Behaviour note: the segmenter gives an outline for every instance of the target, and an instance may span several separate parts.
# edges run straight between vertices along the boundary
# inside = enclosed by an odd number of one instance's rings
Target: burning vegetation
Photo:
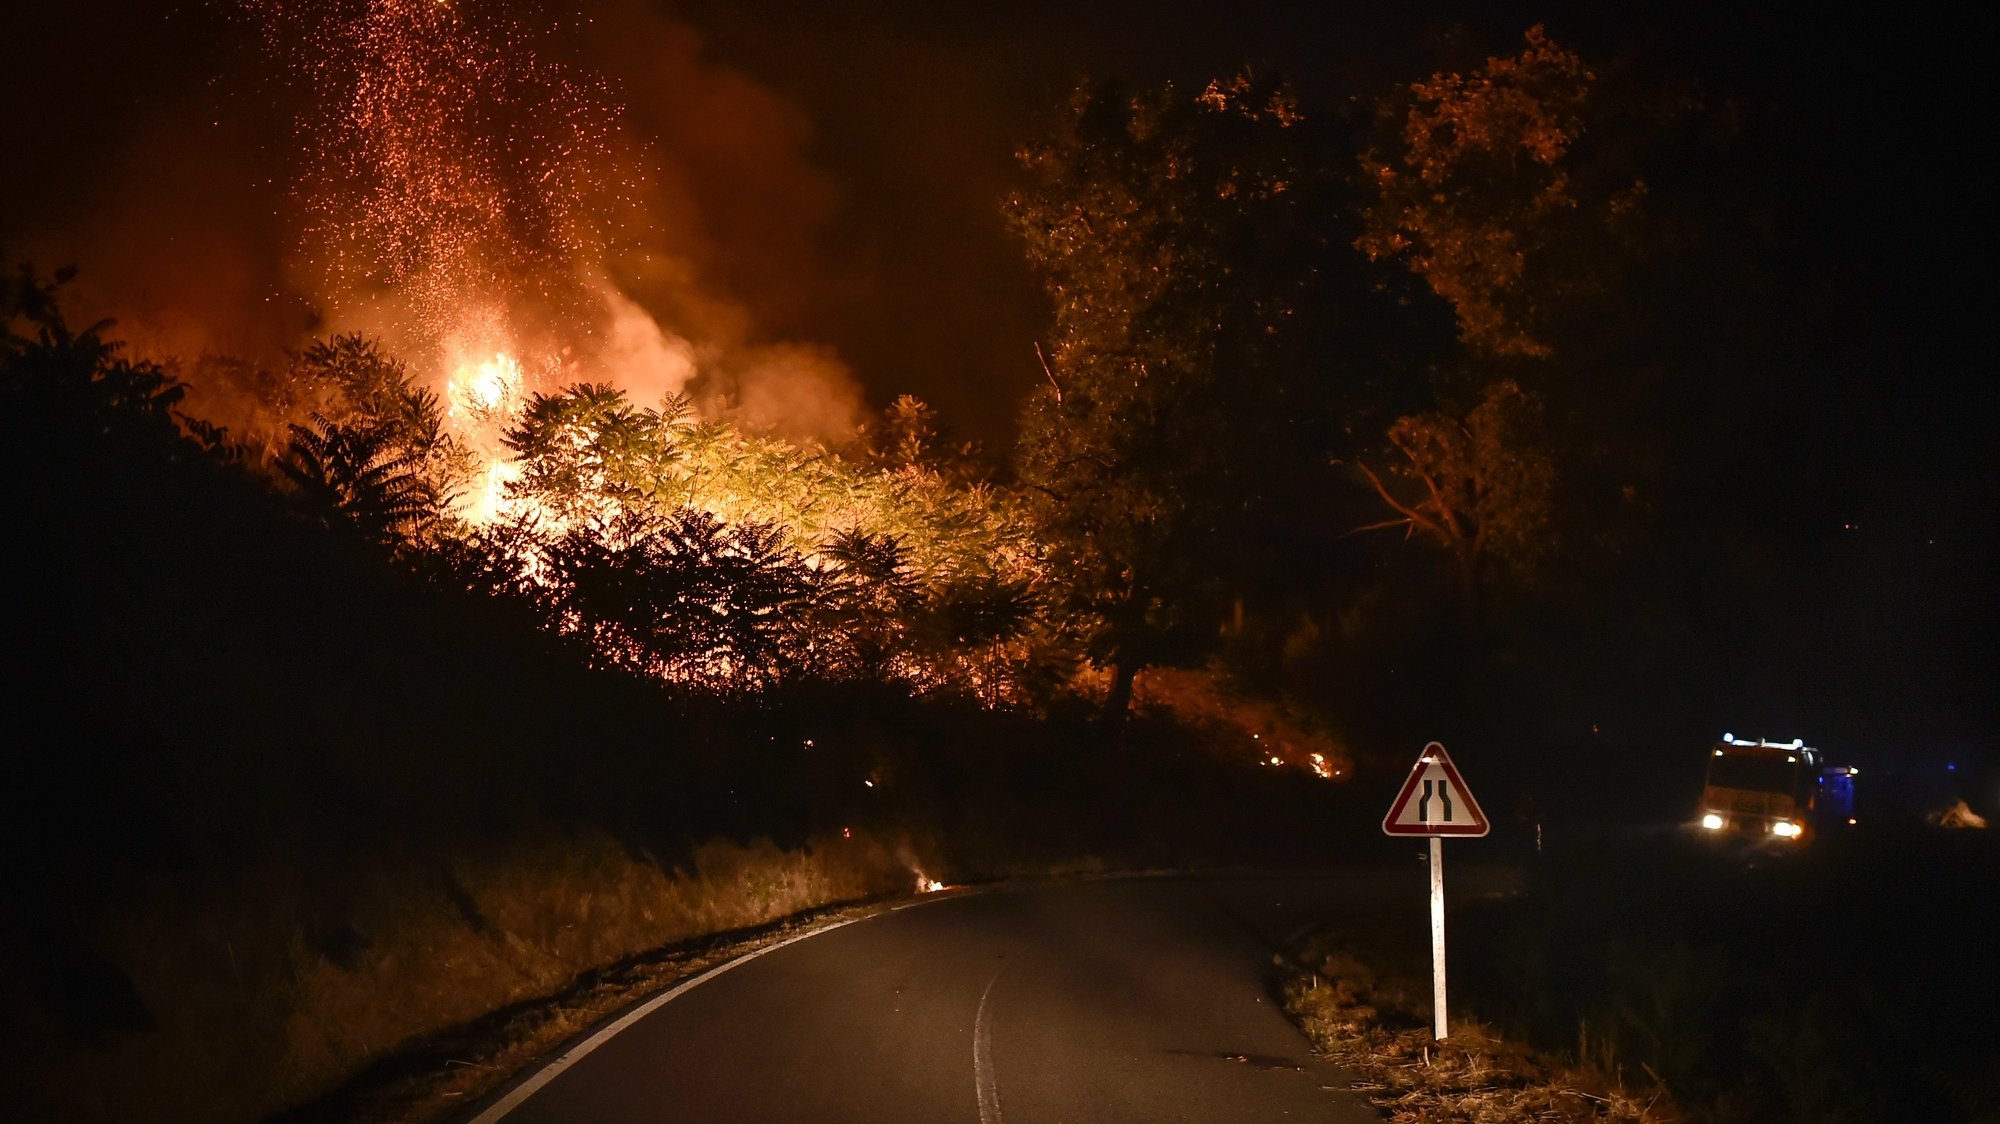
[[[736,694],[803,677],[889,681],[921,693],[952,691],[995,705],[1026,702],[1076,664],[1077,645],[1048,590],[1050,575],[1018,501],[945,441],[928,407],[907,397],[864,425],[850,376],[821,348],[753,343],[741,311],[691,278],[662,294],[663,168],[656,152],[631,135],[613,82],[558,57],[590,21],[554,18],[532,27],[501,9],[426,0],[370,0],[319,6],[245,0],[241,8],[276,68],[264,81],[296,105],[288,275],[331,331],[278,363],[204,355],[168,370],[232,428],[214,433],[265,467],[316,517],[358,533],[432,579],[526,605],[548,630],[584,642],[592,661],[693,688]],[[671,328],[640,302],[678,310]]]
[[[344,336],[310,347],[271,388],[273,413],[304,411],[309,421],[264,444],[300,502],[322,519],[363,533],[436,580],[529,605],[551,631],[585,640],[595,661],[683,685],[733,693],[800,677],[894,681],[919,692],[950,690],[996,704],[1025,702],[1076,658],[1046,594],[1049,579],[1029,527],[1007,493],[922,450],[935,441],[915,400],[899,402],[876,428],[839,451],[753,434],[726,420],[702,419],[683,395],[641,408],[613,385],[587,383],[522,397],[512,389],[518,368],[489,362],[444,405],[365,338]]]

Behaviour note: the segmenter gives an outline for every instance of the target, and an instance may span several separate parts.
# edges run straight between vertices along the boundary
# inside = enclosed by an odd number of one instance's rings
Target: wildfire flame
[[[291,188],[298,218],[292,267],[334,328],[378,337],[443,399],[450,435],[471,462],[456,480],[461,516],[477,526],[525,514],[508,485],[520,476],[502,439],[532,395],[586,382],[614,386],[645,407],[686,389],[712,353],[726,358],[737,411],[766,423],[808,418],[838,437],[851,428],[859,390],[848,405],[845,366],[819,348],[743,342],[748,313],[721,299],[673,303],[677,323],[666,326],[623,287],[657,291],[695,286],[700,278],[653,269],[656,209],[680,199],[657,199],[658,155],[628,124],[628,112],[611,82],[580,63],[577,19],[520,5],[461,4],[453,0],[363,0],[333,5],[287,0],[229,0],[262,27],[267,52],[303,99],[294,121],[301,158]],[[768,505],[717,496],[702,503],[729,523],[768,518]]]
[[[305,221],[295,251],[334,321],[384,334],[442,389],[451,429],[478,462],[460,514],[479,524],[508,513],[507,483],[517,475],[500,440],[531,390],[547,389],[569,373],[552,358],[591,339],[607,315],[644,316],[602,279],[642,181],[635,143],[625,130],[623,109],[604,80],[535,52],[555,26],[523,24],[509,9],[436,0],[369,0],[357,5],[322,5],[283,0],[235,0],[263,26],[268,51],[313,98],[295,121],[304,157],[293,191]]]
[[[509,513],[514,502],[508,494],[507,486],[519,477],[519,469],[513,461],[501,458],[487,460],[478,490],[467,498],[463,517],[477,525],[489,523]]]
[[[524,385],[520,361],[506,352],[496,352],[491,358],[459,366],[449,381],[449,395],[454,408],[473,414],[492,414],[520,399]]]
[[[509,350],[495,350],[459,360],[453,366],[445,387],[451,424],[469,452],[476,458],[478,466],[473,485],[460,500],[460,516],[479,526],[514,513],[515,500],[508,493],[508,485],[519,477],[519,469],[501,447],[501,436],[509,420],[518,412],[528,385],[521,361]]]

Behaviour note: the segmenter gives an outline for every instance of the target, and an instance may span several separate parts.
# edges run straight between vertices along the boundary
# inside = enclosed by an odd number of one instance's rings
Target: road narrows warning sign
[[[1441,744],[1435,741],[1427,744],[1383,822],[1384,833],[1393,836],[1427,836],[1482,837],[1490,832],[1490,824]]]
[[[1445,837],[1484,837],[1491,826],[1440,742],[1428,742],[1384,819],[1383,831],[1390,836],[1428,836],[1430,896],[1431,944],[1433,968],[1433,1036],[1441,1042],[1449,1033],[1445,952],[1445,911],[1442,844]]]

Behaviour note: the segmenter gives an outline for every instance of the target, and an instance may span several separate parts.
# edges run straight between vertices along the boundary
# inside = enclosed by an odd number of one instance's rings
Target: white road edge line
[[[1006,969],[1004,964],[988,984],[980,999],[975,1018],[974,1037],[974,1072],[980,1124],[1003,1124],[991,1054],[991,1034],[988,1016],[988,1001],[995,985]]]
[[[513,1088],[465,1124],[494,1124],[509,1112],[513,1112],[544,1086],[596,1049],[622,1030],[628,1030],[634,1023],[733,968],[740,968],[768,952],[776,952],[788,944],[797,944],[801,941],[869,918],[849,918],[843,921],[822,926],[765,946],[753,952],[745,952],[735,960],[717,965],[690,980],[685,980],[630,1010],[615,1022],[585,1039]],[[955,898],[964,898],[968,892],[980,892],[980,888],[967,888],[955,894],[927,894],[916,900],[888,908],[890,915],[917,906],[927,906],[932,902],[949,902]]]
[[[495,1124],[560,1074],[610,1039],[661,1007],[703,983],[766,954],[808,938],[843,927],[866,918],[851,918],[802,933],[728,961],[687,980],[634,1008],[549,1063],[471,1120],[467,1124]]]

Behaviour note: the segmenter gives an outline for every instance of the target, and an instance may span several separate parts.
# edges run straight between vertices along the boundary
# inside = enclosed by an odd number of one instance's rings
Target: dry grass
[[[643,990],[705,966],[701,949],[644,956],[715,933],[749,929],[824,907],[910,890],[918,857],[907,848],[859,838],[822,840],[788,851],[765,841],[705,844],[684,868],[665,868],[601,835],[554,836],[486,858],[418,869],[379,870],[335,910],[297,891],[288,871],[260,870],[236,885],[163,891],[92,932],[94,951],[130,983],[153,1025],[78,1049],[41,1004],[11,1002],[29,989],[0,966],[0,995],[8,996],[8,1039],[25,1047],[7,1051],[0,1074],[33,1118],[91,1121],[253,1121],[311,1102],[388,1058],[498,1018],[499,1044],[445,1084],[461,1097]]]
[[[292,1124],[326,1121],[426,1124],[451,1118],[568,1041],[648,997],[728,961],[817,928],[868,916],[894,907],[883,901],[816,909],[758,929],[706,937],[646,953],[601,970],[587,972],[561,993],[514,1005],[414,1044],[378,1061],[330,1095],[285,1117]]]
[[[1433,1040],[1427,996],[1417,1000],[1409,981],[1379,976],[1328,935],[1317,933],[1279,959],[1285,1005],[1323,1055],[1355,1076],[1353,1087],[1400,1124],[1606,1121],[1665,1124],[1682,1119],[1667,1097],[1656,1092],[1636,1094],[1599,1071],[1567,1065],[1500,1037],[1475,1019],[1455,1019],[1444,1043]]]

